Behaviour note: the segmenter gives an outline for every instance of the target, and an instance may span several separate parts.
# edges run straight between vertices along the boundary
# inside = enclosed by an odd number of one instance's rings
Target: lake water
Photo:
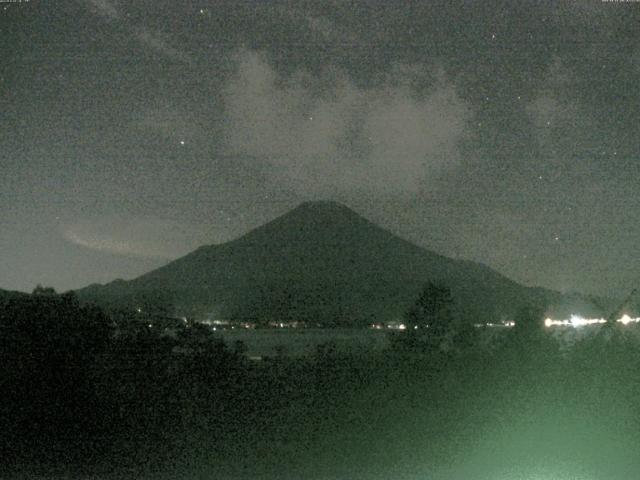
[[[282,353],[288,356],[301,356],[313,354],[319,345],[330,342],[335,345],[337,351],[379,351],[389,346],[388,331],[369,329],[237,329],[221,331],[220,335],[231,349],[235,341],[242,341],[248,349],[247,356],[254,357],[276,356],[278,350],[282,349]]]

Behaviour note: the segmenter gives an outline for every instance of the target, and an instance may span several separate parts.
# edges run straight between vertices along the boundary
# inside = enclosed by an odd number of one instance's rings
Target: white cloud
[[[191,59],[187,53],[173,45],[174,41],[166,35],[156,31],[150,30],[142,26],[135,26],[128,23],[121,13],[120,9],[111,0],[87,0],[98,15],[105,17],[110,20],[125,25],[131,34],[139,43],[152,50],[170,59],[189,64],[191,63]]]
[[[333,22],[325,18],[316,16],[307,16],[305,19],[307,24],[311,30],[319,34],[327,42],[341,45],[346,47],[362,43],[361,39],[352,32],[339,27]]]
[[[94,7],[97,13],[110,19],[115,20],[120,18],[119,12],[112,2],[108,0],[88,0],[90,4]]]
[[[546,91],[540,93],[527,107],[527,112],[530,116],[535,126],[542,132],[547,129],[555,128],[559,125],[563,125],[569,122],[574,121],[579,113],[576,103],[562,102],[557,96],[550,92]]]
[[[171,259],[176,258],[185,254],[206,242],[206,235],[202,228],[195,225],[183,225],[171,220],[152,218],[140,218],[124,219],[114,216],[92,219],[84,219],[74,223],[65,225],[60,229],[64,238],[74,244],[91,249],[121,255],[128,255],[138,257]]]
[[[384,87],[370,90],[360,89],[338,72],[332,72],[324,78],[313,78],[303,72],[288,80],[281,80],[262,56],[254,52],[243,51],[238,57],[238,71],[229,81],[224,94],[226,112],[225,143],[229,153],[250,156],[269,163],[278,176],[288,178],[291,186],[304,193],[325,193],[332,191],[366,190],[375,192],[413,194],[422,188],[429,177],[456,163],[458,142],[464,134],[469,113],[467,107],[442,75],[428,95],[419,98],[396,72],[407,71],[399,68]]]
[[[141,43],[166,57],[183,63],[191,63],[190,57],[183,51],[171,45],[172,41],[165,35],[149,30],[142,28],[137,28],[135,36]]]
[[[569,144],[578,142],[583,136],[589,121],[588,116],[582,112],[576,100],[571,98],[567,94],[571,89],[573,73],[556,57],[550,65],[545,77],[537,93],[526,107],[526,111],[534,126],[540,148],[555,157],[557,149],[564,151]]]

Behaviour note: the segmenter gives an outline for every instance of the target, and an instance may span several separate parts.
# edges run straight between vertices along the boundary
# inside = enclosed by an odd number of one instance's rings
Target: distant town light
[[[571,315],[569,319],[561,320],[555,320],[547,317],[544,322],[546,327],[563,326],[577,328],[590,325],[594,325],[607,323],[607,320],[603,318],[585,318],[578,315]],[[624,324],[622,325],[627,325],[631,323],[640,323],[640,317],[632,318],[627,314],[625,314],[620,318],[615,321]]]
[[[618,321],[626,325],[632,321],[632,319],[626,314],[622,316]]]
[[[591,322],[590,321],[582,317],[576,315],[572,315],[570,318],[570,322],[572,326],[577,327],[583,326],[588,324]]]

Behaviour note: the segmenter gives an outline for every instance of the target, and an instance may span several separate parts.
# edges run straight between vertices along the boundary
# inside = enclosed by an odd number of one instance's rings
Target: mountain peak
[[[274,233],[278,234],[289,232],[298,232],[301,230],[322,230],[339,228],[344,228],[349,229],[357,225],[366,226],[370,229],[373,225],[360,215],[345,205],[335,201],[323,200],[317,200],[315,201],[307,201],[300,204],[294,209],[270,222],[257,230],[261,230],[266,227]]]
[[[334,212],[340,211],[343,212],[349,212],[355,215],[355,212],[343,204],[332,200],[312,200],[300,203],[292,212],[300,210],[314,212],[322,211],[327,212],[333,211]]]
[[[311,206],[334,206],[343,207],[347,208],[341,203],[333,200],[323,199],[318,199],[314,200],[307,200],[300,203],[300,206],[308,205]]]

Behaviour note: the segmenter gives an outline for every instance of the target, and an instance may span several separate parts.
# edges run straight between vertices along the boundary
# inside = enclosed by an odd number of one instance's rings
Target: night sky
[[[567,291],[623,295],[638,283],[640,235],[640,3],[591,1],[531,2],[391,2],[305,1],[295,2],[143,0],[31,1],[0,3],[0,288],[30,291],[38,282],[62,290],[136,276],[205,244],[224,243],[310,199],[328,199],[342,202],[378,224],[415,243],[448,256],[483,262],[519,282]]]

